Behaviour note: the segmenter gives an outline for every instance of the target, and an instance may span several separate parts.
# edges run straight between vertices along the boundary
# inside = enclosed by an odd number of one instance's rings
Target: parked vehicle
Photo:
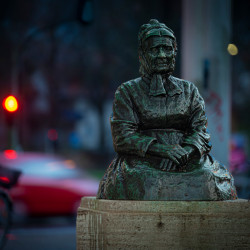
[[[0,154],[0,163],[11,169],[20,170],[22,174],[17,185],[12,189],[10,191],[10,195],[13,200],[15,213],[22,215],[68,215],[76,213],[78,207],[82,196],[95,196],[98,189],[99,181],[90,177],[86,172],[78,168],[72,160],[67,160],[57,156],[39,153],[24,153],[11,150],[6,150]]]

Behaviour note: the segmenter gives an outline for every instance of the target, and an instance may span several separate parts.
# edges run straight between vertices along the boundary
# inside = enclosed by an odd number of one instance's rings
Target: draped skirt
[[[166,159],[149,155],[142,157],[130,154],[117,154],[106,171],[100,183],[97,198],[101,199],[124,200],[231,200],[237,198],[233,177],[224,165],[220,163],[209,154],[205,154],[201,157],[191,159],[185,167],[185,170],[181,170],[169,172],[161,170],[162,166],[168,163]],[[159,143],[164,144],[181,144],[184,137],[184,132],[172,129],[154,129],[140,132],[144,134],[156,138]]]

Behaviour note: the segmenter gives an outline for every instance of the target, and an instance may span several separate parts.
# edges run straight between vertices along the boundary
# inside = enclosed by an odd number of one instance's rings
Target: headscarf
[[[150,66],[147,61],[144,55],[145,54],[145,50],[144,45],[145,40],[152,36],[166,36],[173,40],[173,44],[175,49],[175,56],[177,52],[177,48],[176,39],[174,35],[174,32],[164,24],[155,19],[151,19],[148,24],[143,24],[140,29],[138,36],[139,49],[138,47],[139,53],[140,69],[139,71],[142,76],[146,76],[145,75],[153,77],[152,74]]]

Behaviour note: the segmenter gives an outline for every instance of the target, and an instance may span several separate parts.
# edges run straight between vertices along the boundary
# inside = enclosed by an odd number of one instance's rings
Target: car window
[[[31,162],[23,162],[20,166],[20,167],[24,174],[42,177],[55,178],[68,178],[77,177],[77,171],[71,168],[67,168],[62,162],[55,161],[52,161],[48,162],[35,162],[37,163]]]
[[[4,163],[9,167],[14,168],[22,171],[23,174],[33,176],[51,178],[56,178],[60,179],[65,178],[72,178],[83,177],[83,173],[77,169],[73,161],[69,160],[60,160],[51,158],[40,158],[30,157],[30,159],[24,158],[19,157],[18,159],[6,162]]]

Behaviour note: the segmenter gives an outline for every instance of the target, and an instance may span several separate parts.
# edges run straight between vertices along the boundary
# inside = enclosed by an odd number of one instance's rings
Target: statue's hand
[[[190,158],[191,158],[195,155],[197,150],[196,149],[195,147],[188,145],[187,145],[183,146],[183,147],[186,151],[188,154],[188,160],[190,160]]]
[[[170,171],[174,171],[177,170],[177,165],[172,161],[168,159],[167,160],[166,158],[165,163],[161,168],[162,171],[168,171],[166,172]]]
[[[167,154],[165,163],[161,168],[161,170],[166,171],[175,171],[179,170],[181,171],[185,171],[186,165],[188,160],[189,160],[196,154],[196,150],[194,147],[187,145],[186,145],[183,147],[182,147],[178,145],[168,145]]]
[[[169,158],[170,159],[166,159],[165,163],[161,168],[161,170],[166,171],[181,171],[181,172],[186,170],[186,165],[188,160],[189,161],[197,152],[196,148],[192,146],[186,145],[183,147],[182,148],[187,152],[183,155],[184,156],[177,161],[181,162],[182,163],[178,164],[176,162]],[[185,152],[182,150],[178,151],[181,152]],[[174,146],[173,144],[172,146]],[[174,156],[174,153],[173,154]]]
[[[172,162],[178,165],[185,165],[187,163],[189,154],[183,147],[177,144],[175,145],[167,145],[166,156],[166,158],[170,159]]]
[[[178,144],[174,145],[168,145],[160,144],[156,142],[153,142],[149,147],[147,153],[150,155],[154,155],[163,158],[171,160],[174,164],[178,166],[182,166],[186,165],[188,158],[188,153],[183,147]]]

